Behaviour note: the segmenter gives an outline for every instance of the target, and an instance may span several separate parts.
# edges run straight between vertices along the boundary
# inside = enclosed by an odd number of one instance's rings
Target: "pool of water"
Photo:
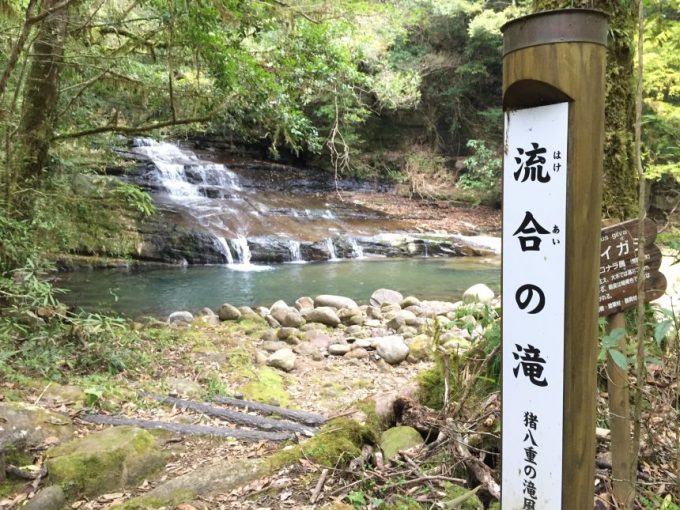
[[[280,298],[291,304],[299,297],[334,294],[351,297],[361,304],[366,303],[376,288],[389,288],[424,299],[458,300],[466,288],[477,283],[485,283],[498,292],[500,280],[499,259],[465,257],[445,259],[424,258],[418,259],[346,260],[334,262],[278,265],[267,271],[244,271],[222,266],[208,266],[125,272],[112,270],[66,273],[59,274],[57,285],[70,291],[61,298],[67,303],[91,311],[114,311],[133,318],[146,315],[163,316],[178,310],[196,311],[205,306],[216,309],[225,302],[238,306],[269,306]]]

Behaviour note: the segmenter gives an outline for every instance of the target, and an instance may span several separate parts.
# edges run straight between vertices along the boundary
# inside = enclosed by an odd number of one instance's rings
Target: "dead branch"
[[[222,397],[218,396],[213,398],[214,402],[255,411],[269,415],[277,415],[283,418],[313,426],[320,426],[327,422],[326,418],[320,415],[303,411],[293,410],[256,402],[226,397]]]
[[[491,468],[479,459],[472,455],[467,446],[459,435],[454,440],[455,449],[460,458],[475,477],[493,497],[499,500],[501,495],[500,489],[500,485],[494,480]]]
[[[175,406],[179,408],[192,410],[240,425],[252,427],[265,430],[288,431],[303,434],[307,436],[313,436],[318,430],[288,421],[278,420],[237,412],[211,406],[203,403],[172,397],[166,397],[143,392],[144,396],[151,398],[159,402]]]
[[[118,417],[103,415],[84,415],[79,418],[85,422],[95,424],[122,426],[133,426],[145,429],[154,429],[165,430],[182,434],[195,435],[201,435],[226,438],[233,438],[242,440],[255,442],[264,440],[277,442],[290,440],[295,438],[295,434],[288,432],[275,432],[239,429],[231,429],[224,427],[218,427],[173,423],[157,421],[133,419],[124,417]]]
[[[310,503],[313,504],[316,502],[319,497],[320,493],[323,488],[324,484],[329,472],[328,468],[323,469],[320,477],[314,489],[310,498]]]
[[[209,121],[213,118],[210,116],[199,117],[183,119],[171,120],[139,126],[131,127],[112,125],[59,135],[52,138],[53,141],[76,138],[110,132],[114,132],[132,134],[136,134],[166,127],[196,123],[204,123]]]

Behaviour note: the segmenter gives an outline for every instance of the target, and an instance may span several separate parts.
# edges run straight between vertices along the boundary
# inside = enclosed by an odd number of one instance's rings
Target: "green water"
[[[277,265],[268,271],[239,271],[221,266],[206,266],[181,269],[175,268],[140,272],[98,271],[67,273],[60,274],[58,285],[71,291],[62,298],[66,302],[87,310],[114,311],[129,317],[148,315],[163,316],[178,310],[196,311],[205,306],[215,309],[225,302],[238,306],[268,306],[281,298],[291,305],[298,297],[334,294],[351,297],[361,304],[366,303],[376,288],[389,288],[424,299],[458,300],[466,288],[477,283],[485,283],[497,292],[499,288],[500,274],[498,260],[469,258],[419,259],[345,260],[337,262]]]

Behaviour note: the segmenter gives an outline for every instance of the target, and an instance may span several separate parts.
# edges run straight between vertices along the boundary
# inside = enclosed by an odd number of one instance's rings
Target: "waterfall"
[[[336,254],[336,253],[332,238],[327,238],[326,241],[326,246],[330,257],[329,259],[330,261],[334,261],[339,260]]]
[[[353,252],[354,258],[364,258],[364,254],[363,249],[355,238],[349,238],[349,242]]]
[[[287,242],[290,253],[292,262],[300,263],[304,262],[302,258],[301,251],[301,245],[299,241],[291,240]]]
[[[237,238],[232,240],[237,256],[239,263],[245,265],[251,265],[251,254],[250,250],[248,246],[247,238],[243,236],[238,236]]]
[[[218,242],[222,252],[225,256],[228,264],[233,264],[234,262],[233,256],[231,250],[227,241],[224,237],[220,236],[216,236],[217,242]]]
[[[428,251],[429,243],[426,239],[424,242],[424,257],[428,258]]]
[[[241,191],[240,183],[237,175],[224,165],[200,159],[194,152],[166,142],[157,142],[151,139],[143,138],[134,139],[132,152],[147,156],[154,164],[156,171],[155,179],[168,194],[172,198],[177,202],[182,202],[187,198],[220,198],[232,191]]]

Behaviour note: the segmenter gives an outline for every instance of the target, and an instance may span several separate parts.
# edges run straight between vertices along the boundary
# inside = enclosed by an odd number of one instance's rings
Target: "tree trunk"
[[[534,11],[573,7],[585,7],[599,9],[607,13],[610,17],[609,37],[607,55],[605,118],[605,137],[603,175],[603,212],[605,216],[625,220],[637,214],[637,175],[635,163],[634,132],[635,105],[634,70],[634,35],[637,24],[637,0],[534,0]]]
[[[48,153],[52,137],[57,103],[59,96],[59,73],[62,65],[68,18],[68,6],[47,15],[39,26],[37,35],[30,54],[31,59],[24,92],[21,117],[17,134],[17,148],[15,154],[15,169],[18,173],[18,180],[25,187],[33,187],[42,174],[46,166]],[[43,0],[42,11],[48,11],[60,4],[59,0]]]

